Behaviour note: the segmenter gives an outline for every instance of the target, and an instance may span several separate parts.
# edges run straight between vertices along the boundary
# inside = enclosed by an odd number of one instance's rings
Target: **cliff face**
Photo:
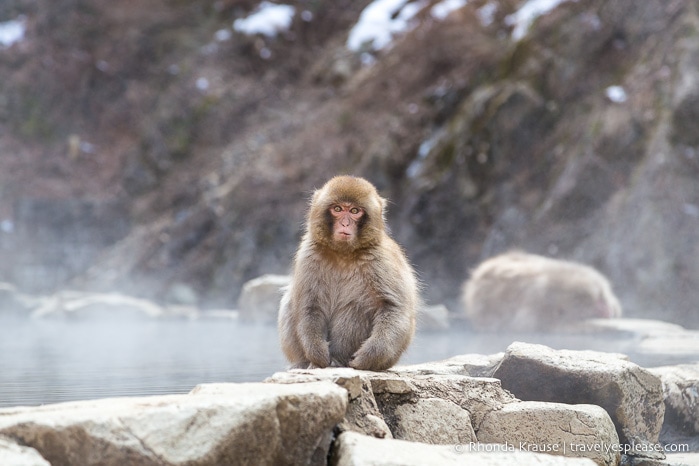
[[[231,24],[255,11],[256,1],[154,2],[148,11],[137,11],[129,1],[16,1],[2,5],[0,21],[24,15],[25,38],[0,50],[0,114],[0,213],[5,221],[0,242],[6,259],[1,278],[38,291],[59,287],[116,288],[167,300],[182,283],[196,290],[203,305],[233,304],[244,281],[260,274],[286,272],[302,228],[305,205],[311,191],[337,172],[367,176],[391,201],[388,223],[422,276],[427,301],[453,303],[461,283],[479,260],[512,247],[591,263],[610,277],[628,315],[658,317],[693,326],[699,325],[694,303],[699,302],[699,141],[695,125],[699,111],[699,16],[696,3],[686,0],[568,0],[528,18],[537,1],[470,2],[442,18],[437,1],[409,3],[393,19],[407,18],[417,4],[408,28],[380,50],[347,48],[347,39],[369,1],[288,2],[296,8],[290,27],[273,36],[241,34]],[[40,241],[18,232],[33,232],[52,222],[20,206],[46,205],[36,200],[51,199],[54,213],[78,202],[89,204],[94,219],[69,221],[69,225],[98,225],[79,242],[71,232],[49,226]],[[44,258],[57,249],[73,257],[69,270],[61,261],[47,267]],[[70,239],[84,249],[69,249]]]

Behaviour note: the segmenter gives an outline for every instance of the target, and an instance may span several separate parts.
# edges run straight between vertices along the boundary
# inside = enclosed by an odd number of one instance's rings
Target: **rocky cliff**
[[[256,1],[152,2],[145,11],[124,0],[13,0],[0,5],[0,21],[19,21],[25,29],[20,40],[0,46],[0,246],[3,252],[2,279],[36,290],[76,287],[122,290],[164,300],[177,300],[183,285],[192,290],[201,306],[235,302],[243,282],[260,274],[286,272],[302,228],[304,208],[310,192],[334,173],[351,173],[368,177],[391,201],[389,223],[425,282],[426,301],[454,306],[460,284],[479,260],[512,247],[589,263],[609,276],[628,316],[653,316],[691,326],[699,325],[695,304],[699,298],[699,152],[695,121],[699,112],[699,10],[691,0],[564,0],[547,9],[534,0],[470,1],[449,12],[440,1],[392,2],[387,19],[396,35],[362,42],[355,37],[369,1],[294,1],[289,23],[270,33],[240,27],[259,7]]]

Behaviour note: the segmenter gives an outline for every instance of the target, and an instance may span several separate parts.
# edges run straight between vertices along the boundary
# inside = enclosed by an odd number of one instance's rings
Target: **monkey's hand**
[[[331,364],[331,360],[328,341],[322,341],[314,342],[305,348],[306,356],[310,363],[309,368],[323,368],[327,367]]]
[[[367,340],[354,354],[350,359],[349,366],[358,370],[370,370],[374,371],[383,370],[392,365],[390,358],[382,348],[381,345],[373,344],[371,340]]]

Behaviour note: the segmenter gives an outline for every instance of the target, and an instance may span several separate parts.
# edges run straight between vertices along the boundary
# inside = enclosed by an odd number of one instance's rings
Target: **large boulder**
[[[244,284],[238,300],[238,306],[240,318],[243,321],[276,324],[281,299],[283,292],[283,288],[289,284],[290,280],[290,276],[267,274],[249,281]]]
[[[54,466],[113,465],[143,466],[237,464],[264,465],[325,464],[333,427],[344,417],[346,406],[346,391],[330,383],[315,383],[292,385],[251,384],[202,385],[194,389],[191,394],[133,398],[119,398],[0,410],[0,433],[36,450]]]
[[[518,451],[513,448],[507,449],[492,448],[493,451],[470,451],[471,446],[477,449],[478,445],[430,445],[393,439],[378,439],[352,432],[345,432],[340,435],[334,444],[330,464],[334,466],[443,466],[448,465],[509,466],[515,464],[534,464],[542,466],[594,466],[594,462],[585,458],[569,458],[523,451]],[[484,445],[482,450],[491,450]]]
[[[475,441],[474,426],[478,426],[490,411],[501,409],[504,404],[518,402],[515,398],[500,387],[500,381],[492,378],[475,378],[458,374],[422,375],[409,372],[403,373],[399,367],[387,372],[359,371],[347,368],[328,368],[324,369],[299,370],[277,373],[265,381],[273,383],[303,383],[320,380],[332,381],[348,390],[349,405],[345,419],[338,426],[340,431],[352,431],[380,438],[389,437],[433,444],[457,444]]]
[[[658,459],[663,457],[657,445],[664,415],[662,384],[658,378],[648,371],[628,361],[621,355],[587,351],[554,350],[545,346],[515,342],[508,347],[504,357],[492,375],[501,380],[503,387],[522,400],[555,402],[573,404],[594,404],[602,407],[608,412],[615,425],[620,441],[628,447],[630,454]]]
[[[591,458],[599,465],[606,466],[618,465],[620,458],[619,441],[614,425],[606,411],[599,406],[591,405],[571,405],[559,403],[533,402],[521,402],[504,405],[501,410],[491,411],[481,424],[477,435],[480,442],[489,443],[510,444],[521,450],[562,456]]]

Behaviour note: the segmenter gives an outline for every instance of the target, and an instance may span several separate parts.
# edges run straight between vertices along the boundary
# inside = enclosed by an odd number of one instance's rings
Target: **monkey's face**
[[[357,239],[360,222],[365,214],[364,209],[352,203],[341,203],[330,206],[329,212],[332,218],[332,235],[333,241],[340,243],[351,243]]]

